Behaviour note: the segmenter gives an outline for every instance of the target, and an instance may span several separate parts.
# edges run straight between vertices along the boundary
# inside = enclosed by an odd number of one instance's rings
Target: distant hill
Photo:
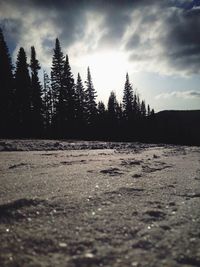
[[[185,110],[181,111],[175,110],[165,110],[167,111],[162,111],[155,114],[155,127],[154,131],[156,139],[160,142],[180,144],[195,145],[200,145],[200,110]]]

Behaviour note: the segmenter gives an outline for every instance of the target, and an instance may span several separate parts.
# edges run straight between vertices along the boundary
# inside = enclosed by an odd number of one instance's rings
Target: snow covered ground
[[[47,266],[88,267],[95,266],[118,267],[134,266],[157,267],[200,266],[200,147],[195,147],[160,145],[161,146],[133,143],[111,143],[102,142],[38,140],[0,140],[0,260],[0,266]]]

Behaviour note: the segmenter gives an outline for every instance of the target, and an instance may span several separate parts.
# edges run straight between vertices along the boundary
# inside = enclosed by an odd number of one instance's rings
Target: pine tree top
[[[32,46],[31,49],[31,58],[30,65],[32,72],[33,73],[37,74],[36,73],[41,69],[39,62],[36,58],[36,52],[34,46]]]
[[[17,72],[17,68],[21,66],[25,68],[29,67],[28,66],[27,62],[27,58],[26,53],[23,47],[20,47],[17,57],[17,61],[16,63],[17,67],[16,70]]]
[[[11,59],[9,52],[9,50],[5,40],[4,37],[2,28],[0,28],[0,58],[1,62],[5,62],[4,63],[2,66],[4,66],[4,71],[2,68],[3,74],[4,72],[6,73],[2,75],[11,75],[12,77],[12,71],[13,67]],[[1,64],[0,64],[0,68],[1,68]],[[5,68],[6,66],[6,70]]]

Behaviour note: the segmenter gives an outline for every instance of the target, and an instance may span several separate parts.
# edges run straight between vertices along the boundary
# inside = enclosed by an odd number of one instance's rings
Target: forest
[[[87,80],[83,82],[79,72],[75,81],[71,68],[68,56],[63,54],[61,45],[59,39],[56,39],[52,57],[52,63],[50,75],[41,68],[34,45],[31,48],[31,55],[30,62],[28,62],[26,53],[23,47],[19,49],[15,66],[12,62],[8,47],[2,30],[0,28],[0,129],[0,138],[44,138],[98,140],[115,141],[163,142],[168,143],[195,144],[199,143],[198,135],[200,131],[192,128],[196,124],[196,120],[190,126],[189,132],[183,120],[169,121],[169,114],[164,116],[160,113],[155,114],[154,109],[151,109],[149,105],[146,105],[145,100],[141,100],[138,93],[134,90],[129,78],[128,73],[126,74],[122,101],[117,100],[115,92],[111,91],[108,101],[106,104],[101,101],[97,102],[97,92],[93,84],[91,72],[89,66],[87,69]],[[39,79],[41,71],[43,74],[43,80]],[[197,114],[197,121],[199,117]]]

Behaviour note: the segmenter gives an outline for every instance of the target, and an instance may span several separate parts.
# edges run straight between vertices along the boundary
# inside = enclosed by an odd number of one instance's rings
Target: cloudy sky
[[[30,46],[35,45],[38,58],[43,68],[49,71],[51,66],[52,56],[56,36],[60,39],[61,45],[64,53],[69,55],[70,62],[75,79],[79,71],[84,81],[86,77],[86,68],[90,66],[93,82],[98,94],[98,99],[106,102],[111,90],[115,91],[120,101],[122,95],[126,72],[128,72],[134,89],[157,111],[165,109],[200,109],[200,0],[67,0],[0,0],[0,25],[3,29],[5,37],[14,61],[16,60],[16,55],[20,46],[24,47],[29,55]]]

